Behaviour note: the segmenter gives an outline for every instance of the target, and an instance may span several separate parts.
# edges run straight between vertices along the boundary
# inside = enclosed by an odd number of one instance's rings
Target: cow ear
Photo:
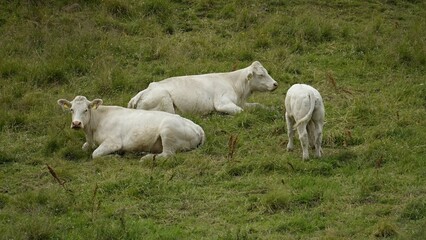
[[[97,109],[101,104],[102,106],[103,100],[101,99],[95,99],[92,101],[91,102],[89,106],[91,108]]]
[[[68,100],[64,99],[60,99],[56,102],[62,107],[63,110],[71,108],[71,104],[72,105]]]
[[[253,78],[253,72],[252,71],[248,73],[246,79],[247,82],[251,81]]]

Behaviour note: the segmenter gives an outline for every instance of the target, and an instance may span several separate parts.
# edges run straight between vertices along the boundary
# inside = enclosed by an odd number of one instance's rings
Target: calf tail
[[[298,127],[301,124],[305,122],[308,122],[312,117],[313,112],[315,108],[315,99],[314,95],[312,91],[309,91],[308,97],[310,102],[310,108],[308,112],[303,118],[298,120],[293,127],[294,129]]]

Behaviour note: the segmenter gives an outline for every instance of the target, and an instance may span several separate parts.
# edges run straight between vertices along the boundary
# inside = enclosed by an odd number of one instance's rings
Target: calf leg
[[[304,122],[297,127],[299,138],[303,152],[303,160],[305,160],[309,159],[309,142],[307,128],[307,126]]]
[[[316,134],[316,126],[314,122],[310,120],[307,126],[308,135],[309,141],[309,147],[313,149],[315,148]]]
[[[295,122],[292,117],[291,118],[287,112],[285,114],[287,128],[288,138],[287,150],[290,151],[292,151],[294,148],[293,137],[294,139],[294,131],[293,126],[295,123]]]
[[[322,141],[322,134],[323,126],[323,122],[318,122],[316,123],[315,124],[315,152],[317,157],[321,157],[322,151],[321,145]]]
[[[105,140],[102,144],[100,144],[98,148],[96,148],[92,154],[92,158],[96,158],[102,156],[107,155],[120,150],[122,146],[112,141]]]

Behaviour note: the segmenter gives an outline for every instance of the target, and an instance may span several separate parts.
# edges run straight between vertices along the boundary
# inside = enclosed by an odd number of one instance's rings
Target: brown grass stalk
[[[233,159],[235,152],[238,140],[238,135],[233,135],[231,134],[229,139],[228,142],[228,159]]]

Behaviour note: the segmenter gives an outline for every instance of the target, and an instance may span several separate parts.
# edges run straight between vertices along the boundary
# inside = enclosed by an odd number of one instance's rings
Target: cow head
[[[250,87],[252,91],[260,91],[262,92],[267,91],[271,91],[275,90],[278,86],[278,84],[268,73],[266,69],[262,66],[260,62],[256,61],[249,66],[249,72],[247,77]]]
[[[72,114],[72,119],[71,128],[76,130],[84,128],[85,125],[89,123],[90,118],[91,114],[91,109],[97,109],[99,105],[101,105],[103,101],[100,99],[95,99],[92,101],[87,100],[87,98],[83,96],[77,96],[73,101],[69,101],[65,99],[60,99],[57,101],[60,106],[64,109],[69,109]]]

